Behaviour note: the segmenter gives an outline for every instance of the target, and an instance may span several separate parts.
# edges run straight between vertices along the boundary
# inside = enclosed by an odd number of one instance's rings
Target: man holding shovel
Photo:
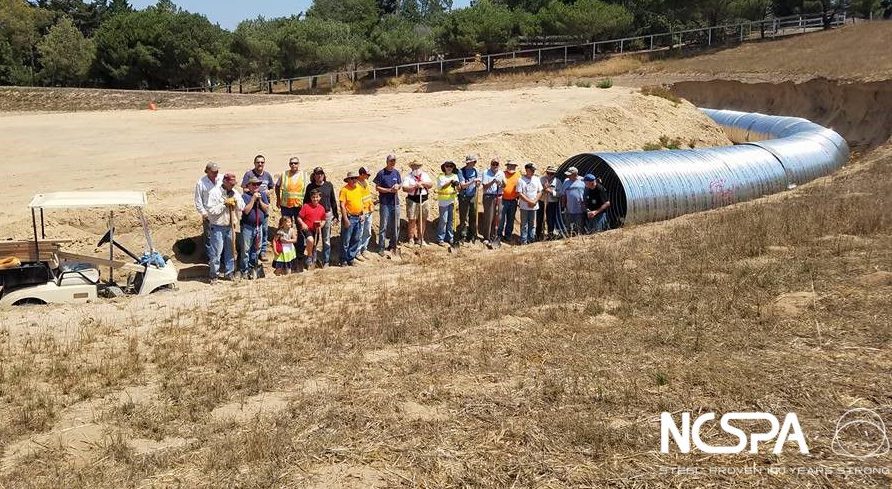
[[[245,205],[244,200],[235,189],[236,177],[233,173],[226,173],[220,186],[210,189],[206,210],[208,216],[211,253],[209,260],[209,279],[212,284],[218,279],[221,272],[221,260],[223,266],[222,277],[227,280],[232,280],[235,269],[235,229],[238,217],[243,212]]]
[[[261,180],[256,177],[250,177],[242,197],[244,204],[241,217],[241,276],[250,280],[257,278],[260,271],[258,259],[261,248],[262,234],[261,228],[268,219],[269,207],[269,197],[267,193],[259,191]]]
[[[427,202],[430,190],[433,186],[433,181],[429,175],[422,170],[422,163],[413,160],[410,164],[411,170],[403,180],[403,190],[408,193],[407,200],[408,238],[410,244],[414,243],[421,247],[426,244],[424,240],[425,226],[428,217]]]
[[[484,246],[493,247],[493,241],[498,241],[498,233],[495,231],[498,225],[500,214],[502,189],[505,183],[505,178],[504,174],[500,169],[500,162],[498,158],[493,158],[490,164],[490,168],[483,174],[481,181],[481,186],[483,189],[483,205],[484,211],[482,232]]]
[[[377,173],[373,181],[379,196],[379,216],[378,251],[383,255],[387,250],[396,254],[398,243],[398,234],[400,222],[400,204],[398,193],[403,182],[400,173],[396,168],[396,156],[390,153],[386,158],[386,167]],[[385,247],[386,239],[389,235],[390,243]]]
[[[477,195],[479,186],[481,182],[480,174],[476,168],[477,160],[477,155],[469,155],[465,157],[465,165],[458,173],[459,180],[458,205],[459,220],[458,231],[456,238],[456,242],[464,241],[472,243],[477,240],[477,217],[478,213],[477,204]]]

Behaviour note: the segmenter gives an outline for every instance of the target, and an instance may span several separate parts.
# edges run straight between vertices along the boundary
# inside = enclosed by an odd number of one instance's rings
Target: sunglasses
[[[289,165],[299,165],[299,162],[289,162]]]
[[[255,161],[255,164],[265,164],[265,161]]]

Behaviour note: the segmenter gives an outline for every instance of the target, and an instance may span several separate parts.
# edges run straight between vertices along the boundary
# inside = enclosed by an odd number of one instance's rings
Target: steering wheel
[[[114,227],[109,230],[105,234],[100,240],[96,246],[99,247],[104,246],[102,245],[107,244],[110,242],[112,233],[114,231]]]

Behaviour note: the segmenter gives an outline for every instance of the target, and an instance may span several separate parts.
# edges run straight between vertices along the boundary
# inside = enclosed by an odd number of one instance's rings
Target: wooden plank
[[[134,263],[124,262],[86,255],[83,255],[60,251],[57,254],[59,258],[72,261],[82,262],[103,267],[119,268],[134,271],[145,271],[145,267]]]

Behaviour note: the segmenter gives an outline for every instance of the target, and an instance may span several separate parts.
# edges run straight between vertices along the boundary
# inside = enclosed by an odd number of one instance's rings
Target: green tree
[[[283,18],[267,20],[262,17],[256,19],[244,21],[239,24],[231,37],[231,41],[229,49],[231,54],[225,56],[224,70],[229,80],[245,78],[254,75],[264,78],[277,78],[284,76],[280,58],[280,53],[278,40],[281,36],[280,31],[287,22],[299,22],[298,18]]]
[[[37,45],[42,67],[39,77],[48,85],[79,85],[85,81],[88,74],[95,55],[95,49],[92,41],[84,37],[69,17],[62,17],[49,31]]]
[[[498,52],[513,47],[516,43],[517,38],[521,33],[520,17],[507,7],[489,0],[479,0],[470,7],[453,11],[446,15],[438,27],[436,35],[437,43],[442,51],[455,55],[467,55],[477,53],[489,53]]]
[[[283,24],[279,34],[278,44],[281,63],[285,76],[304,75],[342,68],[361,61],[366,48],[364,38],[353,31],[353,26],[347,23],[313,17],[309,17],[305,20],[292,20]]]
[[[585,41],[592,41],[617,37],[629,33],[633,25],[634,17],[627,9],[619,5],[608,4],[598,0],[579,0],[570,6],[557,0],[553,0],[549,5],[541,10],[538,15],[545,35],[569,35]]]
[[[13,85],[34,84],[37,70],[37,54],[36,45],[41,37],[40,33],[51,25],[53,14],[47,10],[31,5],[23,0],[0,0],[0,84],[9,84]]]
[[[344,23],[353,27],[354,32],[366,35],[370,32],[379,19],[380,13],[376,0],[314,0],[313,4],[307,12],[308,19],[313,18]]]
[[[881,0],[853,0],[851,6],[853,12],[862,17],[869,19],[881,10]]]
[[[222,60],[229,40],[227,34],[219,26],[212,24],[203,16],[171,8],[162,0],[157,7],[112,16],[101,25],[94,38],[96,45],[96,62],[94,66],[97,76],[110,86],[132,88],[153,88],[157,89],[204,85],[216,78],[223,72]]]
[[[369,44],[369,60],[378,63],[406,63],[425,59],[434,51],[434,40],[431,28],[422,24],[414,23],[403,17],[392,15],[384,18],[372,31]]]

